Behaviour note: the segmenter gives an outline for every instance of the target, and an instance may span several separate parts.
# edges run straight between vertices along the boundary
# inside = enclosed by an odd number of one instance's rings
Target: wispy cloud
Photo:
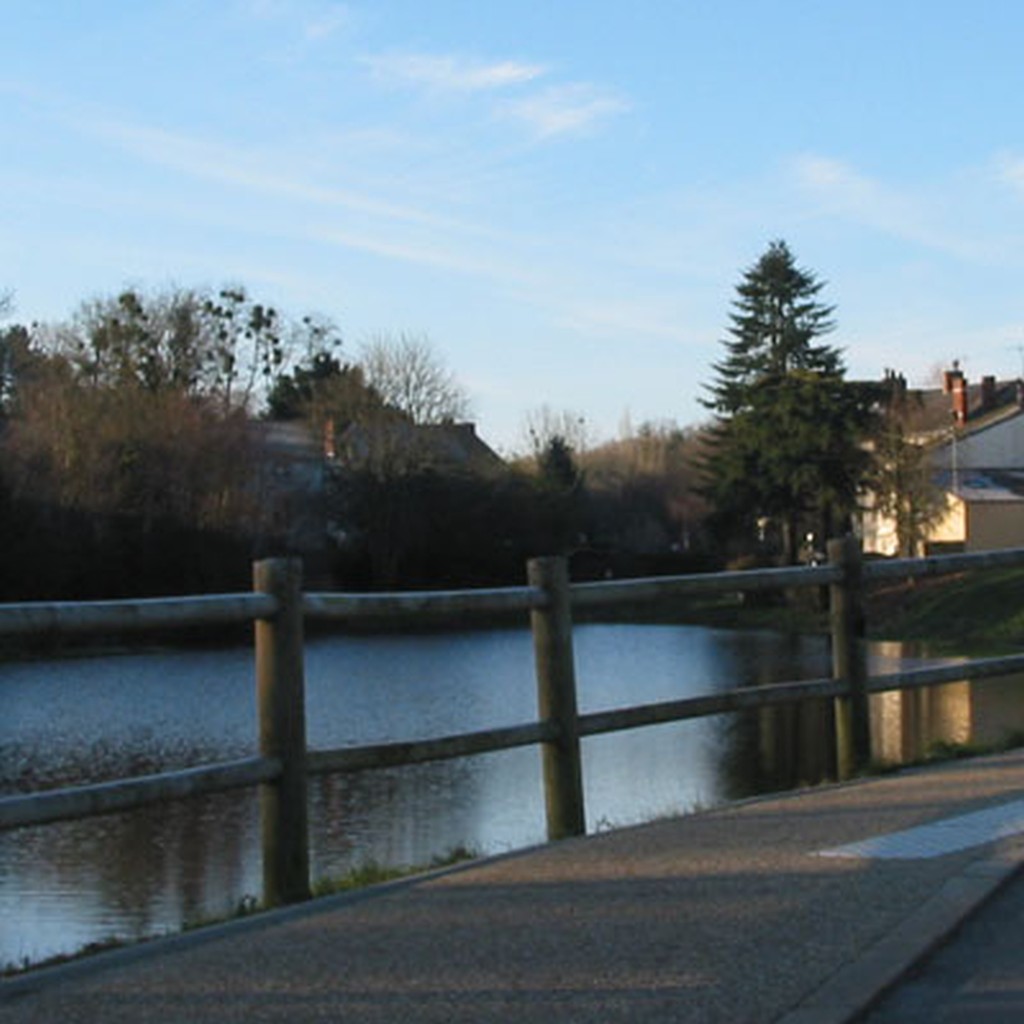
[[[559,136],[588,134],[602,122],[631,108],[625,99],[588,82],[541,82],[552,77],[550,69],[541,64],[514,60],[484,61],[460,56],[417,53],[395,53],[361,58],[379,81],[394,85],[425,89],[434,94],[476,94],[493,97],[491,111],[495,118],[521,123],[536,139],[545,140]]]
[[[1012,189],[1020,199],[1024,199],[1024,156],[1004,154],[996,160],[996,175],[998,180]]]
[[[587,83],[572,83],[553,86],[533,95],[504,102],[497,108],[500,115],[522,122],[539,138],[546,139],[556,136],[588,133],[594,130],[599,123],[630,110],[630,105],[623,99]]]
[[[348,7],[342,4],[332,4],[319,12],[307,18],[302,27],[303,33],[307,40],[314,41],[324,40],[350,25],[352,19],[351,12]]]
[[[569,298],[560,295],[552,305],[553,316],[559,324],[586,335],[592,335],[621,344],[623,338],[629,338],[632,345],[638,340],[679,342],[685,333],[681,325],[678,303],[673,303],[668,296],[655,294],[648,291],[642,295],[636,295],[626,298],[597,298],[593,296]]]
[[[880,232],[965,260],[984,262],[1002,256],[1002,246],[996,239],[979,237],[963,227],[968,205],[964,200],[962,188],[939,184],[917,188],[912,192],[896,188],[860,173],[844,161],[817,155],[805,155],[795,161],[796,178],[799,186],[820,201],[827,212],[845,217]],[[1024,161],[1021,165],[1021,186],[1024,190]]]
[[[545,74],[543,66],[510,60],[493,62],[478,61],[454,56],[406,53],[363,57],[362,61],[379,80],[399,84],[422,86],[435,90],[462,92],[474,92],[489,91],[521,85],[535,80]]]
[[[144,161],[206,182],[248,191],[268,200],[291,204],[289,236],[341,246],[388,258],[473,276],[522,284],[531,278],[532,270],[511,258],[496,255],[493,227],[469,222],[387,197],[322,183],[292,167],[281,168],[270,154],[95,114],[73,118],[77,130],[95,139],[100,139]],[[491,239],[482,249],[480,239]],[[282,229],[278,226],[265,228],[271,232]]]
[[[356,191],[313,183],[293,173],[284,173],[269,165],[265,155],[157,128],[109,119],[96,119],[85,125],[79,122],[78,127],[147,161],[207,180],[249,188],[256,191],[326,206],[342,207],[385,219],[434,226],[452,226],[445,218],[414,207],[381,199]]]
[[[351,24],[353,20],[352,10],[347,4],[339,2],[324,2],[320,0],[236,0],[235,8],[241,16],[251,21],[280,23],[298,32],[302,39],[309,43],[315,43],[327,39]]]

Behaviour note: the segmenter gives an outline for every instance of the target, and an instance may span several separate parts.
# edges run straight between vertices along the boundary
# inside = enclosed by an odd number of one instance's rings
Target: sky
[[[878,378],[890,367],[920,385],[958,358],[969,379],[1024,373],[1024,5],[1017,0],[632,0],[145,0],[0,0],[0,289],[13,291],[16,321],[66,321],[84,301],[132,288],[239,286],[293,317],[316,313],[338,325],[348,357],[375,335],[424,336],[467,390],[480,435],[504,453],[524,448],[526,420],[542,408],[583,418],[594,443],[649,421],[696,425],[708,417],[699,402],[721,356],[736,286],[772,240],[786,240],[801,265],[826,283],[820,298],[836,306],[834,335],[852,378]]]

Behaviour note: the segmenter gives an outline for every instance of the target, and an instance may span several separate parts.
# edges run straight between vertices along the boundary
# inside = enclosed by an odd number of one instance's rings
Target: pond
[[[258,802],[255,790],[243,790],[81,821],[19,829],[0,834],[0,965],[23,965],[110,940],[135,940],[231,913],[261,891]],[[256,727],[252,651],[234,648],[7,663],[0,666],[0,792],[5,794],[165,770],[255,753]],[[452,634],[317,637],[307,642],[307,729],[312,749],[422,738],[533,721],[537,715],[531,637],[527,630],[499,629]],[[310,797],[311,849],[314,878],[335,877],[371,862],[389,866],[424,865],[461,847],[485,855],[543,842],[545,831],[539,748],[531,747],[435,764],[312,779]],[[766,730],[764,716],[721,716],[589,738],[582,743],[588,832],[717,804],[796,781],[793,766],[765,737],[785,738],[788,729]],[[829,675],[826,638],[672,625],[594,624],[574,629],[580,711],[585,712],[718,692],[733,687]]]

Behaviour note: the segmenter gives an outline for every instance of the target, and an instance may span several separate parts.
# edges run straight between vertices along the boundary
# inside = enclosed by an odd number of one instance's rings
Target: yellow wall
[[[883,516],[874,509],[869,507],[863,511],[861,523],[864,551],[893,557],[899,553],[894,519]],[[967,520],[963,501],[947,493],[945,512],[941,520],[930,528],[926,541],[926,547],[934,544],[943,545],[964,545],[966,536]]]
[[[965,544],[967,537],[968,517],[964,502],[948,492],[945,497],[945,511],[943,517],[928,531],[928,544]]]

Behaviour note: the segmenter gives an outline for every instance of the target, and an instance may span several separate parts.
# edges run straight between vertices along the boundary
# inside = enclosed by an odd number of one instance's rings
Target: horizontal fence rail
[[[146,776],[0,798],[0,828],[16,828],[127,810],[151,803],[255,785],[260,787],[263,823],[264,899],[268,905],[305,899],[310,895],[306,780],[310,776],[411,765],[533,745],[542,747],[549,838],[584,831],[580,738],[701,717],[815,701],[835,703],[836,773],[843,778],[864,765],[869,749],[867,695],[1024,672],[1024,654],[973,660],[867,676],[862,639],[864,585],[1024,564],[1024,549],[914,559],[862,561],[858,544],[849,539],[829,543],[829,563],[817,566],[570,584],[564,558],[535,559],[529,564],[527,586],[459,591],[432,591],[380,594],[302,593],[298,562],[283,559],[256,564],[252,593],[126,601],[0,604],[0,637],[57,637],[217,625],[254,625],[260,752],[249,757]],[[536,721],[457,735],[328,750],[307,750],[304,719],[303,622],[318,621],[344,626],[382,622],[395,629],[440,623],[458,626],[509,614],[528,615],[533,633],[539,710]],[[584,714],[577,712],[572,643],[572,610],[630,608],[680,597],[826,587],[830,595],[833,670],[831,678],[778,683]]]
[[[1024,654],[1003,657],[976,659],[938,666],[914,669],[875,676],[868,681],[869,692],[877,693],[920,688],[960,681],[967,677],[973,680],[1000,677],[1024,672]]]
[[[324,751],[310,751],[307,760],[309,774],[348,773],[371,769],[412,765],[504,750],[534,744],[553,741],[558,738],[558,730],[552,722],[539,722],[507,727],[418,741],[394,742]]]
[[[865,579],[870,581],[890,579],[914,579],[939,576],[974,570],[1024,565],[1024,547],[991,551],[934,556],[918,559],[891,559],[865,561],[863,571]]]
[[[244,593],[243,594],[119,601],[29,603],[0,605],[0,636],[25,637],[52,634],[80,635],[219,625],[243,625],[261,617],[270,617],[278,610],[277,602],[268,595]]]
[[[454,591],[430,591],[389,594],[348,594],[312,593],[303,595],[302,606],[305,617],[310,620],[349,622],[384,620],[395,623],[424,621],[433,618],[449,618],[456,616],[465,619],[483,618],[494,615],[529,611],[544,606],[547,598],[543,591],[534,587],[520,587]]]
[[[653,603],[666,598],[815,587],[840,582],[843,571],[837,566],[825,565],[792,568],[751,570],[698,575],[646,578],[573,584],[570,588],[573,606],[581,608],[615,607],[633,603]]]
[[[0,828],[49,823],[129,810],[156,802],[218,792],[275,781],[281,774],[281,762],[269,758],[252,757],[231,761],[90,785],[62,788],[40,793],[0,798]]]
[[[806,681],[770,684],[736,689],[716,694],[655,703],[579,715],[579,730],[581,735],[587,736],[721,714],[789,704],[815,698],[836,698],[846,694],[846,683],[832,678]]]

